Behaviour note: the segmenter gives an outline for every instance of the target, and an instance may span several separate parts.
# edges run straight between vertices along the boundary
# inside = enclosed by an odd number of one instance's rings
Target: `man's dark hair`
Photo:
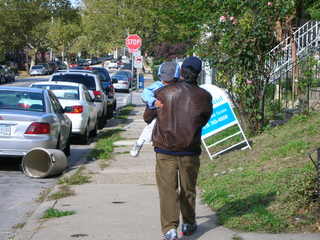
[[[190,84],[197,84],[198,75],[200,74],[196,73],[189,68],[181,68],[181,76],[185,79],[183,80]]]

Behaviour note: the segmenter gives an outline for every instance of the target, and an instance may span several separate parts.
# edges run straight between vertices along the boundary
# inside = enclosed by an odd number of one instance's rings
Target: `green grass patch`
[[[58,191],[53,193],[48,196],[48,200],[57,200],[63,198],[69,197],[70,196],[74,196],[75,194],[75,192],[71,189],[69,185],[61,185],[63,186],[59,186],[59,190]]]
[[[285,232],[315,232],[319,231],[318,225],[320,221],[320,205],[316,198],[315,191],[316,187],[315,183],[316,173],[315,169],[308,157],[308,153],[319,147],[318,141],[320,130],[320,113],[313,113],[307,116],[303,115],[295,116],[285,125],[266,130],[263,134],[252,138],[252,150],[237,150],[221,155],[211,162],[207,156],[203,155],[199,178],[199,184],[202,191],[202,200],[215,210],[220,224],[233,229],[243,231],[266,232],[274,233]],[[305,134],[309,132],[313,134]]]
[[[78,168],[76,172],[73,175],[69,176],[63,177],[58,180],[58,184],[73,185],[80,185],[88,183],[90,183],[90,176],[86,175],[83,173],[85,168],[83,166],[79,168]]]
[[[114,142],[121,140],[120,133],[124,131],[125,130],[119,129],[111,129],[113,130],[108,130],[101,135],[98,140],[96,144],[94,149],[91,152],[89,156],[93,158],[107,160],[111,158],[113,150],[114,150],[114,145],[113,147]]]
[[[46,189],[40,192],[39,196],[37,197],[36,202],[41,203],[44,201],[45,201],[45,200],[52,190],[53,189],[50,188]]]
[[[53,208],[48,208],[50,209],[47,209],[44,213],[42,217],[42,219],[57,218],[67,216],[74,215],[75,213],[75,211],[64,211]]]
[[[240,129],[237,124],[228,128],[223,131],[216,134],[206,139],[205,140],[205,141],[208,147],[209,146],[213,144],[218,142],[219,141],[223,141],[214,146],[210,147],[210,151],[211,153],[214,152],[216,153],[234,145],[237,143],[239,143],[244,140],[244,139],[241,133],[234,136],[230,138],[226,139],[226,138],[235,134],[239,132],[241,130]]]
[[[127,120],[129,116],[133,110],[135,106],[136,105],[128,105],[120,109],[120,110],[118,114],[115,118],[118,119]]]
[[[16,229],[22,229],[25,225],[27,223],[19,223],[15,225],[11,228]]]

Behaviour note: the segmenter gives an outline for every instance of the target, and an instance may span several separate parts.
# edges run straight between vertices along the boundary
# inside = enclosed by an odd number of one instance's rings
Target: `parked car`
[[[116,104],[115,90],[108,71],[104,68],[100,67],[90,67],[89,70],[92,69],[92,72],[96,74],[99,74],[102,86],[108,98],[108,119],[112,118],[113,117],[113,113],[116,108],[117,102]]]
[[[124,75],[113,75],[112,78],[113,85],[115,89],[115,91],[124,91],[128,93],[130,92],[130,82],[128,76]]]
[[[118,66],[117,62],[113,60],[114,61],[110,61],[108,65],[109,66],[107,66],[110,71],[114,71],[118,70]]]
[[[58,68],[57,71],[62,70],[63,70],[67,69],[67,65],[64,63],[60,62],[56,62]]]
[[[132,72],[133,69],[133,79],[136,79],[137,77],[137,70],[134,66],[132,70],[132,63],[130,62],[131,63],[127,63],[122,66],[121,66],[120,70],[127,70],[131,72]]]
[[[89,92],[86,87],[82,84],[70,82],[38,82],[33,84],[30,86],[36,88],[49,89],[55,94],[65,111],[65,114],[71,119],[72,123],[72,135],[79,135],[80,141],[84,144],[88,144],[90,136],[95,136],[97,133],[97,109],[95,105],[94,101],[91,97]]]
[[[132,88],[134,84],[133,77],[131,71],[123,70],[119,70],[121,71],[118,71],[114,74],[112,75],[113,81],[112,81],[114,86],[116,90],[126,90],[128,93],[131,87]],[[126,80],[128,83],[128,87],[125,86],[120,84],[119,82],[115,83],[114,82],[115,79],[120,80],[120,82],[122,82],[126,85],[123,81],[123,79],[128,79]],[[123,77],[118,77],[118,76],[122,76]]]
[[[87,59],[79,59],[77,62],[78,66],[89,66],[90,65]]]
[[[45,67],[47,71],[47,74],[52,74],[53,68],[51,67],[50,66],[48,63],[39,63],[36,65],[41,65]]]
[[[0,84],[5,83],[6,83],[5,72],[5,68],[4,70],[3,66],[0,65]]]
[[[100,80],[97,75],[87,71],[80,72],[80,69],[79,72],[66,71],[62,71],[54,74],[50,77],[49,81],[68,82],[80,83],[86,86],[91,96],[94,100],[98,110],[98,127],[99,129],[103,128],[106,122],[108,114],[108,98],[104,91]]]
[[[95,57],[94,56],[91,60],[91,65],[95,65],[99,63],[97,58]]]
[[[70,155],[70,138],[72,125],[70,120],[64,113],[64,111],[58,100],[53,93],[48,90],[22,87],[10,87],[2,86],[0,89],[0,156],[23,156],[34,147],[41,147],[51,149],[59,149],[64,151],[66,155]]]
[[[5,80],[6,83],[10,82],[14,82],[15,80],[15,75],[16,77],[15,70],[9,66],[5,65],[0,66],[0,71],[3,72]]]
[[[88,72],[96,74],[101,82],[103,89],[103,90],[107,96],[108,106],[108,113],[107,118],[110,119],[113,117],[113,113],[116,108],[117,103],[116,100],[115,94],[115,90],[108,71],[104,68],[100,67],[84,67],[79,66],[69,69],[70,72]]]
[[[52,74],[58,71],[58,66],[56,62],[50,62],[48,63],[49,69],[49,74]]]
[[[46,67],[42,65],[35,65],[31,67],[29,74],[33,76],[40,75],[47,75],[48,73],[48,71]]]

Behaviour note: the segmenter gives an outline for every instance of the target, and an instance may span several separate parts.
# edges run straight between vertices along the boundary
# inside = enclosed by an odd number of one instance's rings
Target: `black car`
[[[113,85],[108,71],[105,68],[101,67],[90,67],[79,66],[71,68],[70,69],[69,71],[88,71],[93,73],[97,75],[101,82],[102,88],[103,86],[104,91],[108,98],[108,113],[107,118],[109,119],[113,117],[113,113],[116,108],[117,102],[116,103],[115,90]]]
[[[57,70],[63,70],[67,69],[67,65],[65,63],[61,62],[56,62],[57,66]]]
[[[14,82],[15,80],[16,72],[15,74],[15,69],[12,68],[12,67],[5,65],[3,65],[1,66],[2,70],[0,70],[4,72],[5,83],[6,81],[6,83],[10,82]]]
[[[57,66],[56,62],[48,62],[49,68],[49,74],[52,74],[58,71],[58,64]]]
[[[110,77],[109,73],[105,68],[99,67],[91,67],[93,73],[100,75],[101,82],[105,92],[107,94],[108,98],[108,119],[112,118],[113,116],[113,111],[116,110],[116,102],[115,91]]]
[[[4,68],[0,65],[0,84],[1,84],[6,82],[5,76],[5,72]]]

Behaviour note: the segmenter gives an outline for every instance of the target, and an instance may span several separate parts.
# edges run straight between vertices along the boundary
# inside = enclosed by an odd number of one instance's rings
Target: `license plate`
[[[11,134],[11,127],[8,125],[0,125],[0,136],[10,136]]]

